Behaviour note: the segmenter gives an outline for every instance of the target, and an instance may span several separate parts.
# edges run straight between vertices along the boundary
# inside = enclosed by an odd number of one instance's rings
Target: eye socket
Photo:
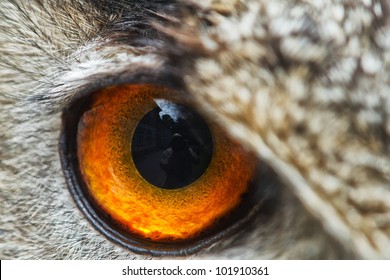
[[[63,166],[70,190],[78,206],[94,226],[112,240],[138,253],[147,253],[156,255],[169,254],[179,255],[192,253],[220,239],[227,234],[234,232],[249,219],[248,213],[252,211],[259,199],[255,194],[257,160],[253,155],[245,151],[231,139],[214,123],[204,120],[185,103],[175,91],[162,87],[150,85],[121,85],[107,88],[99,91],[82,101],[76,102],[63,112],[63,127],[60,146]],[[163,165],[173,165],[175,155],[184,151],[184,155],[172,167],[178,171],[172,176]],[[171,117],[177,112],[176,121]]]

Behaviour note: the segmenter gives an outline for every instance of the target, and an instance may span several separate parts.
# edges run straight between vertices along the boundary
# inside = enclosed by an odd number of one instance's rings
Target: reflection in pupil
[[[133,135],[132,142],[132,155],[135,166],[144,179],[155,186],[166,189],[175,189],[184,187],[192,183],[202,176],[208,167],[212,157],[213,151],[213,143],[211,131],[206,123],[200,115],[190,108],[163,100],[156,100],[158,106],[146,114],[141,120],[137,126]]]

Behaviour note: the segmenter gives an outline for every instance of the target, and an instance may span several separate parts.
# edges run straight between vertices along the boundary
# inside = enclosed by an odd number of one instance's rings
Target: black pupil
[[[141,119],[136,128],[132,140],[132,154],[133,160],[137,169],[144,179],[155,186],[166,189],[174,189],[186,187],[197,180],[203,175],[210,163],[213,153],[213,141],[211,132],[209,127],[202,117],[196,112],[188,107],[170,102],[165,100],[156,101],[158,106],[149,112]]]

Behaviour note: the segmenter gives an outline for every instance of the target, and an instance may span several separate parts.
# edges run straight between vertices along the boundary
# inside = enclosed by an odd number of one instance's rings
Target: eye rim
[[[184,256],[193,254],[216,243],[224,238],[232,236],[246,226],[260,210],[260,203],[256,195],[245,200],[245,204],[241,203],[228,217],[235,216],[229,223],[224,223],[198,238],[184,241],[170,243],[150,241],[130,235],[110,221],[109,215],[99,210],[99,206],[93,200],[88,193],[79,166],[77,152],[77,125],[82,115],[86,111],[91,101],[91,97],[99,90],[94,89],[93,91],[75,100],[63,109],[61,130],[59,140],[59,151],[60,159],[66,183],[74,201],[79,209],[93,227],[111,241],[135,253],[160,257],[167,256]],[[254,182],[248,188],[247,193],[254,193],[258,183]],[[165,84],[164,85],[147,82],[147,84],[155,86],[163,86],[174,91],[175,90]],[[144,83],[122,83],[125,84],[146,84]]]

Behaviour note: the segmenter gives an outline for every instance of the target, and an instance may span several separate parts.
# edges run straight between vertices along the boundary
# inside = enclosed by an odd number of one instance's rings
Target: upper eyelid
[[[126,83],[148,83],[159,84],[169,86],[173,84],[178,85],[182,85],[178,78],[176,78],[164,71],[164,67],[161,58],[154,54],[145,54],[141,56],[135,56],[130,53],[123,53],[110,56],[99,55],[98,52],[102,52],[102,46],[98,46],[97,51],[90,48],[82,53],[84,60],[68,58],[66,63],[68,67],[64,69],[61,64],[57,66],[52,74],[42,78],[38,86],[39,91],[35,89],[29,97],[32,100],[38,100],[40,103],[49,105],[53,110],[53,106],[59,110],[67,106],[71,103],[95,91],[109,86]],[[50,80],[50,83],[45,82]]]

